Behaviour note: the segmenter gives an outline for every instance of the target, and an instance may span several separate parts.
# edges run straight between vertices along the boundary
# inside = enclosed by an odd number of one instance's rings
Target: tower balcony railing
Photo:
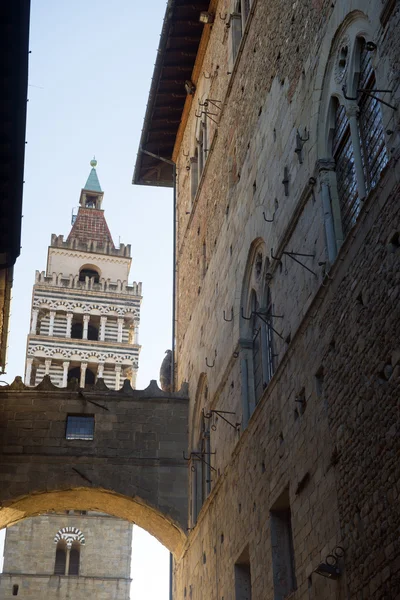
[[[35,283],[53,287],[75,289],[84,291],[105,292],[124,294],[142,297],[142,283],[134,281],[130,286],[127,281],[116,280],[116,282],[111,282],[109,279],[101,278],[97,284],[94,278],[85,277],[85,281],[79,281],[79,275],[72,275],[66,276],[61,273],[53,273],[47,276],[44,271],[36,270]]]

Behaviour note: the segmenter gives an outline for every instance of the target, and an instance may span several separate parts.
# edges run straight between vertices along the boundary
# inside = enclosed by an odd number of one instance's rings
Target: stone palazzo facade
[[[400,597],[399,494],[400,268],[400,139],[399,116],[400,84],[400,5],[393,0],[301,1],[221,0],[190,2],[170,0],[164,22],[134,175],[135,184],[176,186],[175,386],[189,382],[189,429],[188,538],[182,554],[174,558],[174,600],[367,600],[394,600]]]

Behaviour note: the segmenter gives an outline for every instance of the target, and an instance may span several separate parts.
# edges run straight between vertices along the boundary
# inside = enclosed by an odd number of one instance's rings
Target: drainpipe
[[[177,211],[176,178],[176,166],[175,162],[148,151],[140,147],[140,151],[144,154],[152,157],[171,165],[173,169],[173,284],[172,282],[173,288],[172,319],[172,341],[171,372],[171,391],[175,392],[175,330],[176,328],[175,323],[176,317],[175,313],[176,297],[176,217]]]

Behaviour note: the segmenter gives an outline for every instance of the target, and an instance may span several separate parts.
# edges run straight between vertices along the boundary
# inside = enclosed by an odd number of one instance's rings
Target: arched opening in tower
[[[93,268],[85,267],[84,267],[80,270],[79,277],[79,281],[81,282],[85,282],[87,276],[90,280],[92,278],[94,279],[94,283],[99,283],[99,272]]]
[[[99,332],[98,328],[92,325],[89,325],[88,328],[88,340],[95,340],[97,341],[99,337]]]
[[[81,322],[75,322],[72,324],[71,331],[71,338],[76,339],[82,339],[83,337],[83,323]]]
[[[68,372],[68,381],[75,379],[79,382],[80,382],[81,372],[81,370],[79,366],[71,368]],[[85,385],[93,385],[95,382],[95,375],[91,369],[87,367],[85,374]]]

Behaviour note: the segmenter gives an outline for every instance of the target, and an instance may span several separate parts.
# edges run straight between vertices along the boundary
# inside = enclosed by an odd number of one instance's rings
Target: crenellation
[[[96,253],[101,254],[105,254],[111,256],[118,256],[126,258],[131,258],[131,244],[125,244],[121,243],[118,247],[112,247],[108,242],[103,244],[97,240],[78,240],[74,238],[69,238],[65,241],[63,235],[52,234],[50,246],[51,248],[66,249],[71,249],[79,251]]]

